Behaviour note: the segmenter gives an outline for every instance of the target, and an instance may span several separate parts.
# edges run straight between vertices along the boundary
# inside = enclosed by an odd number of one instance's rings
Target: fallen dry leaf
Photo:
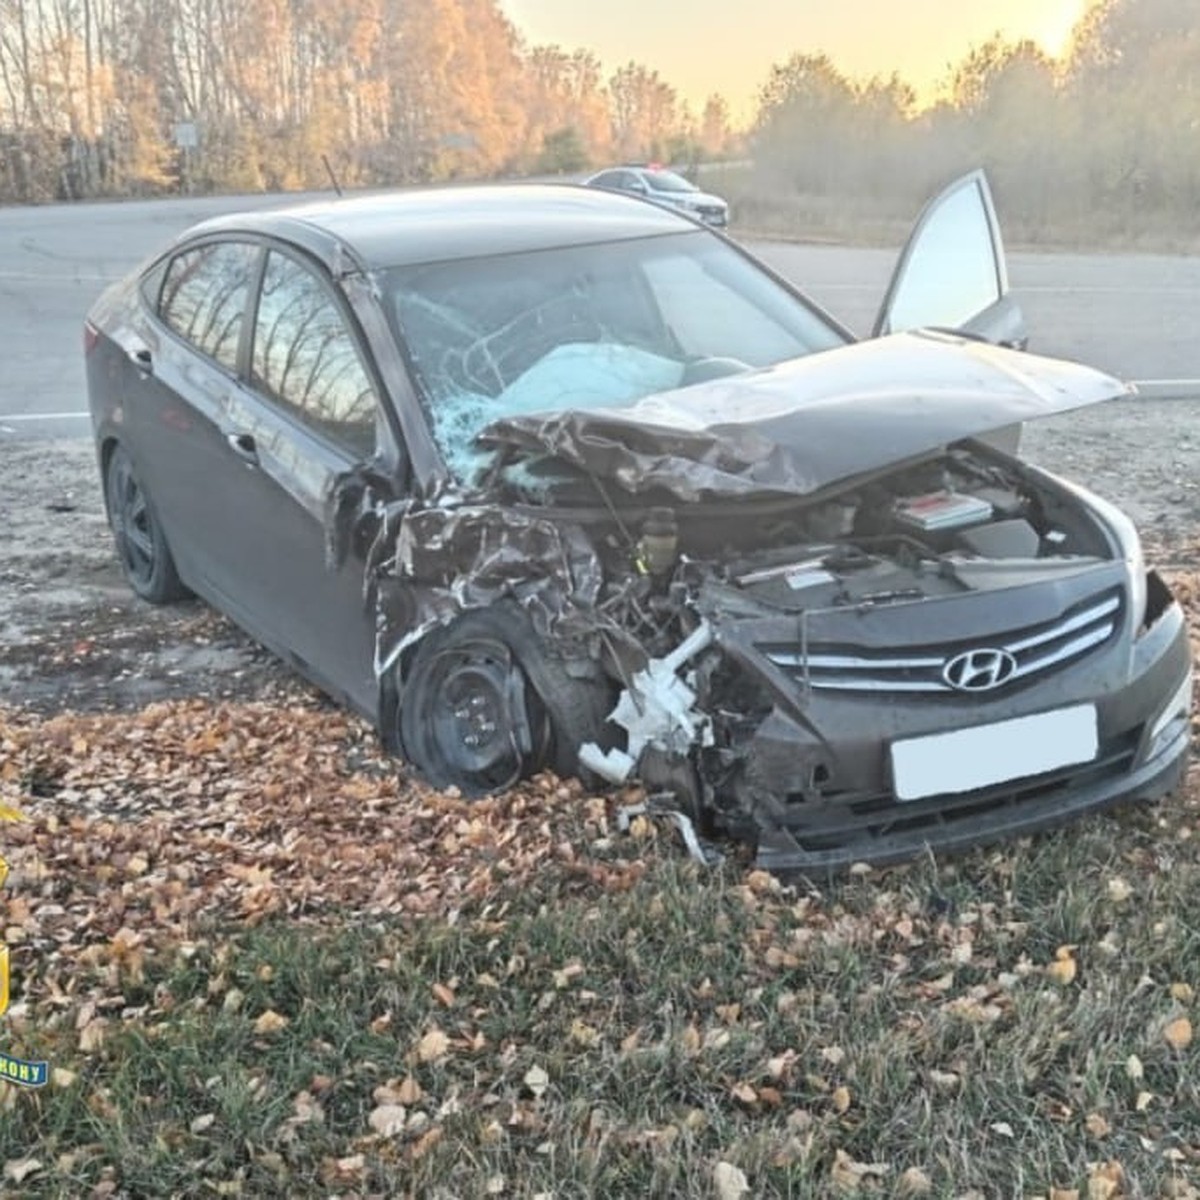
[[[441,1126],[433,1126],[420,1136],[411,1148],[410,1153],[414,1160],[419,1160],[441,1141],[444,1135]]]
[[[1088,1178],[1088,1200],[1112,1200],[1121,1195],[1125,1181],[1125,1173],[1120,1163],[1114,1159],[1106,1163],[1097,1165],[1091,1168]]]
[[[323,1123],[325,1114],[323,1106],[317,1101],[309,1091],[303,1090],[295,1096],[293,1103],[294,1116],[289,1119],[291,1125],[297,1125]]]
[[[3,1171],[4,1178],[20,1184],[27,1178],[43,1169],[43,1165],[41,1161],[33,1157],[9,1160],[5,1163]]]
[[[570,1038],[573,1043],[581,1047],[588,1048],[595,1046],[600,1041],[600,1033],[598,1029],[576,1017],[572,1022],[569,1033]]]
[[[287,1026],[289,1022],[287,1017],[273,1010],[269,1009],[261,1013],[254,1023],[253,1027],[256,1034],[267,1035],[278,1032]]]
[[[867,1179],[883,1179],[890,1171],[890,1165],[882,1163],[870,1163],[856,1161],[843,1150],[838,1149],[835,1154],[835,1159],[831,1169],[831,1180],[836,1191],[843,1193],[856,1193]]]
[[[1174,1050],[1181,1051],[1187,1048],[1193,1040],[1193,1029],[1191,1021],[1185,1016],[1180,1016],[1167,1024],[1163,1031],[1163,1037]]]
[[[449,1039],[445,1032],[435,1026],[427,1031],[418,1042],[415,1048],[415,1053],[418,1061],[424,1063],[432,1063],[444,1057],[449,1049]]]
[[[1107,892],[1109,899],[1115,903],[1122,903],[1129,899],[1133,892],[1132,888],[1126,880],[1120,877],[1114,877],[1107,882]]]
[[[931,1179],[924,1171],[916,1167],[910,1167],[902,1173],[897,1182],[897,1194],[904,1197],[918,1197],[933,1194],[933,1185]]]
[[[368,1123],[372,1130],[384,1137],[391,1137],[400,1133],[404,1130],[407,1120],[407,1111],[404,1106],[397,1104],[384,1104],[377,1107],[369,1114]]]
[[[79,1050],[84,1053],[91,1053],[101,1048],[108,1035],[109,1027],[108,1019],[101,1017],[96,1017],[89,1020],[79,1032]]]
[[[738,1200],[750,1191],[747,1177],[741,1169],[727,1161],[719,1161],[713,1168],[712,1179],[717,1200]]]
[[[537,1064],[528,1069],[523,1078],[524,1084],[534,1096],[540,1098],[548,1088],[550,1080],[546,1071]]]
[[[1060,986],[1068,986],[1075,980],[1077,973],[1077,962],[1073,956],[1074,946],[1060,946],[1056,952],[1055,960],[1046,967],[1046,974],[1052,981]]]

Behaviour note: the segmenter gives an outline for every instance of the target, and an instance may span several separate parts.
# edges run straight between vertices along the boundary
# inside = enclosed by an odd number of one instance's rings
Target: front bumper
[[[757,864],[778,874],[818,875],[835,873],[863,860],[878,866],[909,860],[924,852],[952,854],[1011,837],[1027,835],[1058,826],[1084,814],[1124,802],[1157,800],[1175,790],[1182,782],[1188,766],[1190,739],[1185,729],[1153,759],[1132,770],[1122,770],[1111,760],[1090,764],[1092,771],[1076,771],[1072,776],[1028,781],[1018,785],[950,798],[935,798],[920,805],[907,805],[874,828],[859,826],[859,836],[825,848],[805,847],[789,829],[778,827],[759,838]]]
[[[1170,600],[1138,636],[1126,633],[1077,662],[997,699],[834,696],[815,691],[805,698],[774,688],[775,705],[736,748],[743,766],[715,789],[718,811],[753,823],[760,865],[779,874],[832,874],[860,860],[883,866],[928,852],[953,853],[1007,837],[1032,833],[1122,801],[1157,799],[1179,786],[1190,754],[1190,722],[1180,706],[1181,688],[1190,677],[1191,659],[1184,619],[1179,606]],[[1091,761],[964,792],[950,792],[913,801],[898,801],[891,781],[890,744],[898,739],[1083,704],[1095,705],[1099,748]],[[751,667],[752,654],[741,653],[743,667]]]

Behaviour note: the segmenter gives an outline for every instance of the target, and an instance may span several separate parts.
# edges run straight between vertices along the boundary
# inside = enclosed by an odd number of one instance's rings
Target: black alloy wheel
[[[118,557],[127,580],[136,594],[151,603],[163,604],[180,599],[188,594],[178,577],[174,561],[148,495],[140,481],[128,452],[118,445],[109,456],[105,476],[105,491],[108,514]]]

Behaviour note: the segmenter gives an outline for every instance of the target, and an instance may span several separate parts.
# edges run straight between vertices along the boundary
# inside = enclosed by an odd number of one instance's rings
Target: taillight
[[[83,343],[85,355],[89,355],[99,340],[99,330],[89,321],[85,321],[83,332]]]

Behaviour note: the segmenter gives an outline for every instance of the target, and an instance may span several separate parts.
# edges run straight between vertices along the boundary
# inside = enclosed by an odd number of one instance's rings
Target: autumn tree
[[[676,132],[678,115],[678,100],[674,89],[659,77],[658,73],[638,63],[631,61],[617,70],[609,81],[608,90],[610,98],[614,147],[618,157],[627,160],[660,158],[665,155],[669,138]]]
[[[726,153],[732,138],[732,128],[728,105],[723,96],[714,93],[708,96],[703,110],[698,137],[700,146],[707,158],[718,158]]]
[[[776,179],[807,193],[829,194],[838,190],[843,182],[846,144],[856,118],[856,98],[854,88],[825,54],[794,54],[785,62],[774,65],[758,96],[758,114],[754,137],[755,149]]]
[[[571,53],[556,45],[533,47],[524,54],[526,126],[525,158],[539,171],[576,171],[593,162],[603,161],[611,152],[608,105],[604,92],[599,61],[589,52],[578,50]]]

